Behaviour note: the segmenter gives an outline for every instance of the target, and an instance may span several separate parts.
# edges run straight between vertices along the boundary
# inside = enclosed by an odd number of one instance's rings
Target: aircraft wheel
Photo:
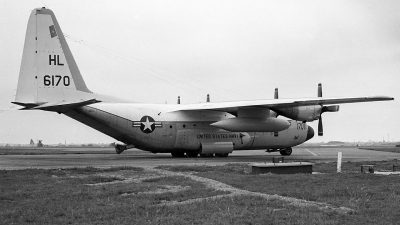
[[[183,152],[173,152],[170,154],[174,157],[184,157],[185,153]]]
[[[188,151],[190,152],[186,152],[186,154],[187,156],[192,158],[193,157],[197,157],[198,156],[198,152],[196,151]]]
[[[292,154],[292,148],[287,148],[284,150],[280,151],[280,154],[283,156],[288,156]]]
[[[229,153],[218,153],[220,154],[215,154],[215,156],[222,157],[228,157]]]
[[[200,154],[201,157],[214,157],[214,154]]]

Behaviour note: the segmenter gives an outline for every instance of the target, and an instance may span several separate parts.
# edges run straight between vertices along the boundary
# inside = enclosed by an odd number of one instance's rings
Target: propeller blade
[[[278,89],[279,88],[275,88],[274,95],[274,99],[278,99],[279,98]],[[274,135],[276,138],[278,136],[278,132],[275,132]],[[275,112],[276,113],[276,117],[275,115],[276,119],[279,115],[279,114]]]
[[[322,117],[322,112],[323,114],[324,110],[327,110],[326,106],[325,108],[324,106],[321,111],[321,112],[318,124],[318,136],[323,136],[323,130]],[[322,97],[322,85],[320,82],[318,85],[318,94],[317,92],[318,97]]]
[[[318,126],[318,136],[323,136],[323,127],[322,120],[322,116],[321,114],[319,119]]]
[[[322,85],[320,82],[318,85],[318,97],[322,97]]]

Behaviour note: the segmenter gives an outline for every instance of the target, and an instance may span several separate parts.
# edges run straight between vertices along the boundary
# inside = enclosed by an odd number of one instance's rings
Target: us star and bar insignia
[[[152,117],[148,116],[143,116],[140,121],[134,121],[132,125],[134,127],[140,127],[140,130],[145,133],[152,133],[155,129],[157,127],[162,127],[162,123],[160,122],[155,122],[155,121]]]

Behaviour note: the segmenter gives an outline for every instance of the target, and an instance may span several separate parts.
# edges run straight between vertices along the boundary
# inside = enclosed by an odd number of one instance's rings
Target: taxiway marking
[[[306,151],[313,155],[313,156],[317,156],[319,155],[307,149],[304,150]]]

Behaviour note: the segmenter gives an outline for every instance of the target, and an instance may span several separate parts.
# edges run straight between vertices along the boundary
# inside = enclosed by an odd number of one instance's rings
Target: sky
[[[27,23],[32,9],[44,6],[53,10],[64,33],[68,35],[67,41],[87,85],[91,91],[139,102],[167,104],[175,104],[179,95],[182,104],[204,102],[209,93],[213,102],[273,98],[274,89],[279,88],[279,98],[317,97],[317,83],[323,83],[323,97],[356,97],[378,95],[393,96],[395,101],[349,104],[341,105],[339,113],[323,113],[324,137],[315,136],[310,142],[343,141],[400,141],[400,121],[398,115],[400,108],[400,28],[400,1],[392,0],[380,1],[298,0],[269,1],[207,0],[197,1],[175,0],[114,1],[98,0],[94,1],[2,0],[0,5],[3,10],[0,16],[0,74],[3,79],[0,83],[0,109],[11,107],[15,96]],[[43,140],[44,144],[71,143],[107,143],[115,140],[65,116],[50,112],[38,111],[14,111],[0,112],[0,143],[13,143],[28,144],[30,140]],[[309,124],[317,131],[317,121]]]

